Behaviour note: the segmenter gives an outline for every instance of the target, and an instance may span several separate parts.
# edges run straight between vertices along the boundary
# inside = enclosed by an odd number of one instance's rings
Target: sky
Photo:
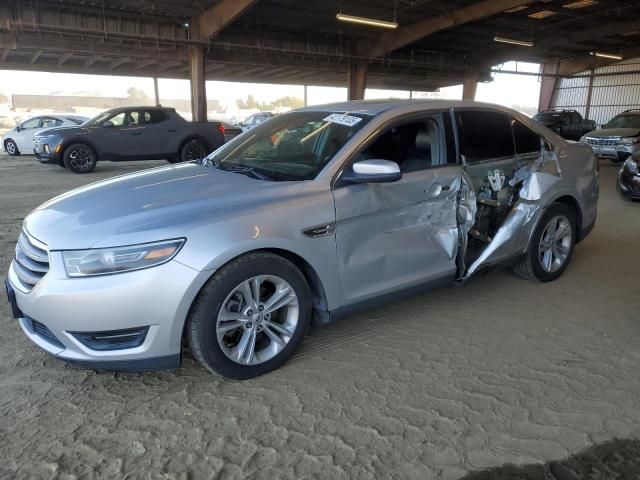
[[[153,82],[151,78],[107,76],[0,70],[0,93],[8,96],[15,94],[69,95],[126,97],[128,88],[134,87],[145,91],[149,97],[153,98]],[[478,85],[476,100],[508,106],[537,107],[540,85],[539,77],[498,73],[494,75],[494,81]],[[239,83],[207,81],[207,98],[220,100],[222,105],[235,105],[235,99],[245,98],[251,93],[258,102],[269,102],[285,96],[295,96],[303,99],[303,85],[283,85]],[[329,103],[346,99],[348,89],[342,88],[309,86],[307,92],[309,104]],[[159,79],[159,91],[161,104],[163,98],[187,99],[191,96],[188,80]],[[409,98],[409,91],[383,90],[367,89],[365,98]],[[540,65],[510,62],[503,65],[502,69],[537,73]],[[441,98],[461,98],[462,86],[443,88],[440,93]],[[414,97],[424,96],[418,93]]]

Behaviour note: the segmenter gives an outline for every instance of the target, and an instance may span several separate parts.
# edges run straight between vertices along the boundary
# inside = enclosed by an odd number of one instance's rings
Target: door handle
[[[135,132],[130,134],[133,136],[137,136],[141,135],[141,132]]]
[[[168,132],[170,133],[174,133],[178,131],[175,129],[169,129]]]

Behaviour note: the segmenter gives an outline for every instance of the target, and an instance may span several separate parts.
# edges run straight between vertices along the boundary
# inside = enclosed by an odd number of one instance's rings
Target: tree
[[[127,90],[128,98],[134,103],[147,103],[149,100],[149,96],[141,89],[135,87],[131,87]]]

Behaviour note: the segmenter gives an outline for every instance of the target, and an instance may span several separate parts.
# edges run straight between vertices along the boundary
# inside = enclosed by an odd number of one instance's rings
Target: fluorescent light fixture
[[[528,15],[529,18],[532,18],[540,20],[556,14],[556,12],[549,10],[544,10]]]
[[[495,42],[502,43],[517,45],[522,46],[531,47],[535,46],[533,42],[519,40],[507,38],[505,37],[495,36],[494,39]]]
[[[582,8],[593,5],[599,3],[595,0],[581,0],[569,3],[563,5],[563,8],[572,9],[577,9]]]
[[[336,16],[337,20],[344,22],[353,23],[363,25],[392,29],[396,29],[398,26],[398,22],[392,22],[362,17],[349,15],[338,13]]]
[[[526,5],[522,5],[506,10],[505,9],[505,13],[515,13],[526,9],[529,7]]]
[[[621,60],[624,58],[620,55],[612,54],[611,53],[597,52],[591,52],[591,54],[597,57],[611,59],[617,60]]]

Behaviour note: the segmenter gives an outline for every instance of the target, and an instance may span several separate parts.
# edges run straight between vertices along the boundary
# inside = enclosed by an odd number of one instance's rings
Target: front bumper
[[[640,145],[623,145],[601,146],[592,145],[593,153],[599,158],[604,158],[619,162],[623,162],[632,155],[637,152],[640,152]]]
[[[36,137],[34,140],[33,152],[37,159],[42,163],[59,163],[62,159],[61,151],[62,145],[57,137],[46,137],[40,138]]]
[[[64,272],[60,252],[50,252],[51,269],[31,291],[26,291],[15,273],[14,264],[10,265],[8,280],[15,293],[16,305],[20,314],[18,320],[25,335],[44,351],[60,359],[83,366],[107,370],[141,371],[162,368],[177,368],[180,362],[182,334],[185,320],[192,302],[211,272],[199,272],[174,260],[162,265],[142,270],[110,275],[80,278],[68,278]],[[137,347],[114,350],[96,350],[89,348],[75,336],[73,332],[107,332],[130,329],[136,327],[148,327],[143,343]]]
[[[619,171],[617,182],[618,182],[618,189],[620,193],[634,200],[640,200],[640,175],[634,175],[627,171],[624,168]]]

